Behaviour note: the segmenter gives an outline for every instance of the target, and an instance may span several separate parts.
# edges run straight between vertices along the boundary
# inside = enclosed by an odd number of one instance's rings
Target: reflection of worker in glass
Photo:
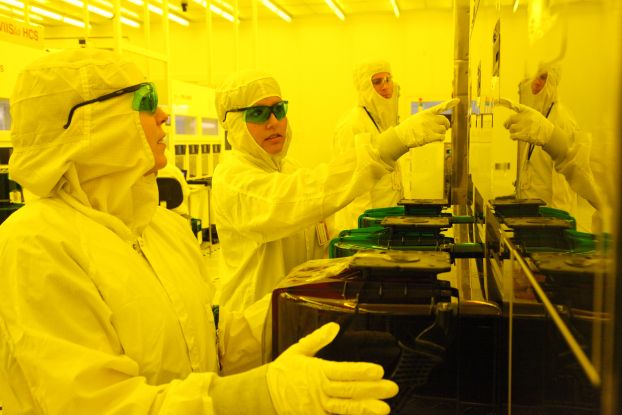
[[[227,131],[232,150],[216,168],[213,177],[212,206],[219,235],[224,268],[220,302],[234,309],[242,310],[272,291],[294,267],[308,260],[323,257],[326,250],[322,243],[322,235],[327,243],[326,233],[318,232],[317,224],[348,204],[356,197],[370,190],[378,179],[391,172],[396,160],[410,148],[443,139],[450,122],[438,113],[457,105],[458,99],[449,101],[438,107],[408,117],[403,123],[389,129],[372,141],[368,136],[356,141],[355,147],[347,156],[309,168],[300,168],[286,157],[292,138],[292,128],[287,116],[288,102],[283,100],[279,84],[273,77],[262,72],[246,70],[230,75],[216,91],[216,107],[222,127]]]
[[[576,193],[571,189],[563,175],[559,174],[554,167],[554,162],[549,154],[541,147],[527,141],[519,141],[518,145],[519,163],[517,186],[517,197],[522,198],[539,198],[546,202],[548,206],[566,211],[576,216]],[[570,135],[577,128],[575,120],[568,110],[560,103],[557,95],[561,72],[559,65],[540,67],[535,77],[521,82],[519,89],[521,103],[537,110],[554,125]]]
[[[571,115],[558,100],[557,91],[561,72],[559,65],[543,65],[533,79],[524,81],[519,86],[520,100],[522,104],[514,104],[507,100],[502,99],[500,103],[518,112],[506,120],[505,127],[509,129],[511,139],[518,140],[519,159],[517,187],[517,198],[539,198],[546,202],[549,206],[567,211],[576,216],[576,192],[596,208],[600,205],[592,173],[589,164],[589,158],[591,139],[590,134],[580,130]]]
[[[396,384],[383,378],[382,366],[368,363],[332,362],[311,357],[336,336],[340,326],[330,322],[284,351],[274,362],[233,376],[218,376],[219,368],[260,354],[261,346],[246,316],[221,310],[217,333],[211,304],[214,290],[206,273],[202,255],[185,219],[159,206],[155,172],[166,164],[163,124],[169,116],[159,107],[155,86],[145,81],[137,65],[112,52],[86,48],[50,54],[28,66],[17,79],[11,102],[13,121],[11,136],[14,149],[9,168],[14,179],[39,197],[13,214],[0,227],[0,400],[6,414],[46,414],[50,415],[105,414],[248,414],[389,413],[390,407],[381,400],[397,394]]]
[[[398,87],[393,81],[390,64],[382,60],[370,60],[358,65],[353,72],[354,84],[358,94],[358,104],[340,122],[335,132],[334,141],[334,157],[341,157],[354,151],[356,137],[364,134],[373,138],[398,123]],[[357,227],[358,216],[365,210],[371,208],[394,206],[403,196],[401,173],[397,162],[394,171],[382,177],[370,191],[358,197],[346,207],[335,214],[334,230],[338,231]]]

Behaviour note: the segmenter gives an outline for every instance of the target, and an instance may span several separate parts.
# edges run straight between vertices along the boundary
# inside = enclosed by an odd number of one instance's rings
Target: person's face
[[[548,73],[542,73],[533,80],[531,86],[531,90],[534,95],[537,95],[544,87],[546,83],[548,75]]]
[[[147,175],[153,173],[162,168],[166,165],[167,161],[165,154],[165,150],[166,146],[164,140],[166,134],[161,126],[168,120],[168,115],[159,107],[157,107],[156,111],[153,115],[148,112],[139,112],[140,121],[144,131],[148,143],[152,151],[155,162],[154,167],[144,174]]]
[[[266,122],[262,123],[256,123],[248,122],[246,123],[248,130],[258,145],[264,149],[268,153],[274,155],[281,152],[285,141],[287,125],[287,117],[278,120],[272,112]],[[277,96],[265,98],[255,103],[253,106],[271,106],[283,100]]]
[[[371,79],[372,84],[377,93],[383,97],[387,99],[392,98],[394,90],[394,86],[392,78],[390,72],[381,72],[373,75]]]

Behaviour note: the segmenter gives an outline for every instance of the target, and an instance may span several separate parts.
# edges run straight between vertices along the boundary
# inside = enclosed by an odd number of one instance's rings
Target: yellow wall
[[[42,50],[18,44],[0,40],[0,98],[10,98],[17,76],[22,67],[31,61],[44,54]],[[8,146],[10,140],[9,135],[9,131],[3,130],[0,133],[0,146]]]
[[[450,96],[453,77],[453,11],[421,11],[403,13],[399,19],[390,14],[371,16],[348,16],[345,23],[330,15],[295,19],[291,24],[276,18],[259,21],[257,37],[250,21],[241,23],[237,36],[233,25],[215,16],[213,20],[213,34],[209,39],[203,26],[196,24],[186,29],[171,22],[171,78],[211,86],[216,85],[224,76],[238,68],[257,67],[274,74],[281,83],[284,98],[290,101],[289,117],[294,131],[294,140],[289,154],[307,167],[329,158],[333,130],[338,120],[356,101],[351,75],[353,65],[361,60],[373,57],[385,58],[392,63],[395,79],[401,86],[400,117],[405,117],[410,112],[410,103],[421,97],[425,100],[439,100]],[[601,39],[602,45],[586,34],[603,32],[599,5],[571,7],[568,22],[568,51],[564,61],[564,72],[559,95],[574,112],[580,124],[591,131],[602,129],[602,106],[598,105],[606,94],[606,82],[593,82],[611,77],[610,66],[594,64],[607,59],[606,37]],[[526,12],[523,6],[515,15],[508,6],[502,9],[502,50],[501,77],[497,93],[515,99],[517,82],[528,72],[533,71],[540,57],[526,56],[524,23]],[[0,47],[4,72],[0,72],[0,96],[8,96],[17,68],[42,51],[22,48],[16,53],[17,46],[1,42]],[[46,33],[46,47],[77,47],[77,40],[67,40],[75,30],[50,28]],[[94,30],[92,44],[112,48],[111,27]],[[501,142],[492,158],[503,157],[515,163],[512,144],[506,137],[498,137]],[[123,27],[125,38],[135,44],[146,45],[142,32]],[[152,45],[163,49],[164,43],[161,32],[157,30],[157,22],[153,22]],[[491,64],[484,58],[483,67]],[[586,62],[591,72],[585,73]],[[155,68],[154,72],[161,73],[161,68]],[[211,48],[211,64],[208,44]]]
[[[42,50],[0,40],[0,97],[6,98],[10,97],[17,76],[22,67],[31,61],[44,54]]]
[[[254,41],[251,23],[242,24],[239,36],[239,68],[256,67],[273,74],[280,82],[284,98],[290,101],[289,118],[295,134],[289,154],[304,166],[312,166],[329,158],[333,130],[339,118],[357,102],[351,75],[354,63],[373,57],[383,58],[391,62],[395,79],[402,86],[400,112],[402,117],[410,112],[410,101],[423,97],[425,101],[450,97],[453,74],[453,19],[451,11],[441,12],[422,11],[402,15],[398,20],[393,15],[348,17],[344,23],[333,16],[296,19],[290,24],[277,19],[259,23],[259,37]],[[173,73],[179,73],[192,80],[203,82],[207,79],[205,49],[189,31],[175,30],[172,51]],[[216,83],[236,68],[234,31],[231,24],[215,22],[213,44],[214,56],[212,80]],[[194,59],[200,59],[200,64],[193,64]],[[256,56],[254,50],[255,42],[257,46]]]

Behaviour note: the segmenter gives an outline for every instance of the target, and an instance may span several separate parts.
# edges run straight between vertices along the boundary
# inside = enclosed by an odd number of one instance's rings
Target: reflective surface
[[[509,353],[508,394],[511,398],[507,413],[523,413],[526,403],[518,399],[522,382],[531,381],[541,385],[539,397],[530,397],[529,402],[540,400],[546,413],[556,413],[556,405],[564,402],[589,413],[610,413],[607,406],[601,408],[601,394],[608,389],[607,381],[611,378],[612,338],[609,328],[613,322],[613,303],[609,297],[615,291],[613,246],[617,237],[613,229],[617,219],[617,147],[620,86],[619,64],[620,56],[619,2],[603,0],[577,1],[521,1],[515,10],[511,7],[498,7],[497,2],[471,1],[471,28],[469,65],[470,123],[470,170],[475,188],[476,212],[481,220],[475,232],[486,244],[487,249],[484,269],[486,297],[503,302],[508,312]],[[556,103],[566,108],[568,118],[576,122],[575,128],[591,139],[591,151],[586,166],[593,173],[601,203],[597,212],[585,199],[577,198],[576,205],[564,212],[551,208],[551,204],[513,215],[521,218],[509,218],[492,200],[500,197],[515,198],[517,175],[534,174],[534,170],[527,173],[519,167],[519,145],[511,140],[503,124],[514,111],[492,104],[501,97],[519,103],[519,83],[523,96],[537,86],[538,68],[552,65],[561,68]],[[535,338],[543,336],[555,343],[554,359],[536,355],[529,357],[530,364],[541,365],[530,368],[524,364],[524,336]],[[538,308],[543,315],[527,324],[524,319],[524,310]],[[559,373],[560,364],[572,370],[572,375]],[[560,192],[562,184],[553,182],[553,189]],[[561,220],[570,226],[557,227]],[[538,180],[538,175],[521,179]]]

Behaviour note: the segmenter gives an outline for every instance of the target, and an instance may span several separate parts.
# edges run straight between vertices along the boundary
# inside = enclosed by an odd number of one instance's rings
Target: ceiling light
[[[345,20],[345,16],[343,12],[337,4],[332,0],[325,0],[325,2],[333,11],[338,17],[339,19],[343,21]]]
[[[25,16],[25,12],[22,10],[15,8],[10,7],[0,4],[0,10],[3,10],[7,12],[12,13],[19,16],[23,17]]]
[[[189,26],[189,21],[180,17],[169,12],[168,15],[169,20],[173,21],[181,25],[185,26]],[[152,12],[159,15],[163,15],[163,10],[160,8],[151,4],[148,4],[148,9]]]
[[[235,17],[231,14],[227,12],[212,4],[210,4],[210,10],[214,13],[222,17],[231,22],[236,22],[236,21]]]
[[[123,7],[121,7],[121,12],[125,14],[133,17],[137,19],[141,17],[136,13]]]
[[[122,23],[129,26],[137,28],[141,25],[137,22],[128,18],[122,16],[120,17],[121,23]]]
[[[233,22],[237,21],[232,14],[228,12],[223,10],[214,4],[210,4],[210,11],[233,23]],[[192,0],[196,3],[200,5],[205,8],[207,8],[207,4],[205,0]],[[233,7],[227,3],[219,0],[219,4],[220,4],[229,9],[233,11]]]
[[[264,5],[265,6],[280,17],[282,19],[289,23],[289,22],[293,21],[292,20],[291,16],[278,7],[273,3],[269,0],[261,0]]]
[[[0,2],[16,7],[22,8],[22,9],[24,8],[24,4],[21,2],[14,0],[0,0]]]
[[[169,20],[173,21],[181,25],[185,26],[189,26],[189,21],[176,15],[169,12],[168,15]],[[159,15],[163,15],[163,10],[160,8],[151,4],[148,4],[148,9],[152,12]],[[128,0],[129,2],[134,4],[138,6],[143,6],[144,2],[141,0]]]
[[[391,4],[392,5],[395,16],[399,18],[400,14],[400,11],[396,0],[390,0]]]
[[[189,21],[176,15],[169,12],[168,14],[168,18],[172,21],[184,26],[189,26]]]
[[[97,14],[106,18],[111,18],[113,17],[113,13],[109,11],[100,8],[96,6],[88,5],[87,8],[91,13]],[[84,7],[84,3],[82,1],[78,0],[64,0],[64,2],[71,4],[77,7],[82,8]]]
[[[213,0],[218,4],[231,12],[235,11],[234,10],[233,6],[227,2],[222,0]]]
[[[169,9],[174,10],[177,12],[181,12],[182,11],[180,7],[170,3],[169,1],[168,5]],[[162,4],[162,0],[155,0],[159,3]]]
[[[59,21],[62,21],[63,16],[59,14],[55,13],[49,11],[35,6],[31,6],[30,8],[31,12],[33,12],[51,19]]]
[[[84,28],[85,28],[85,23],[81,21],[68,17],[63,16],[62,19],[63,22],[77,27]]]
[[[139,19],[140,17],[138,14],[124,7],[119,8],[123,14],[130,16],[136,19]],[[103,0],[90,0],[103,5],[112,10],[114,7],[109,1]],[[132,26],[139,23],[137,23],[128,19],[131,23],[127,25]],[[123,17],[122,20],[123,22]]]
[[[81,28],[85,28],[85,23],[81,21],[53,12],[34,6],[30,6],[31,13],[35,13],[49,18],[58,21]]]

